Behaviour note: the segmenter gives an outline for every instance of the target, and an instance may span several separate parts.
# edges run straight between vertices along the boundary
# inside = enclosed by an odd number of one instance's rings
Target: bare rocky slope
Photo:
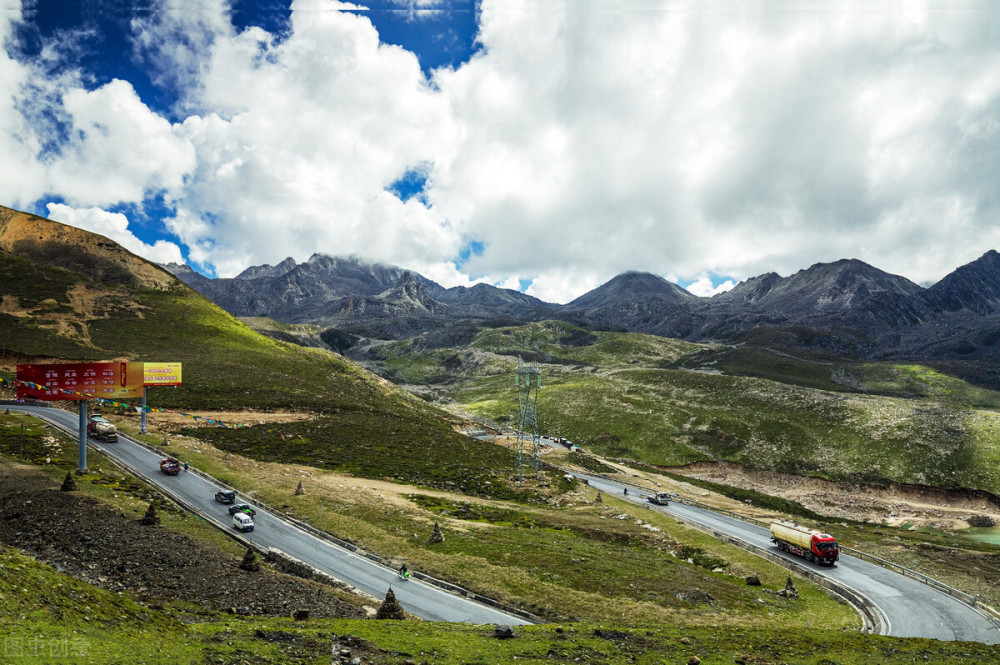
[[[197,542],[186,536],[158,526],[141,525],[141,514],[126,515],[94,499],[75,492],[60,492],[44,475],[23,465],[5,464],[0,479],[0,542],[12,545],[77,578],[114,592],[128,591],[135,597],[149,603],[184,601],[221,611],[232,610],[248,615],[287,616],[298,610],[307,609],[312,616],[359,618],[367,616],[362,608],[339,599],[328,587],[276,572],[268,567],[252,572],[240,569],[240,558]],[[109,483],[121,482],[120,491],[149,499],[157,497],[138,483],[105,478]],[[163,501],[161,510],[178,510]]]

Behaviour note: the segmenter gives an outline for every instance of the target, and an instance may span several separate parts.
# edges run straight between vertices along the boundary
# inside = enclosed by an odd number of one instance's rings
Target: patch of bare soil
[[[313,417],[311,413],[295,412],[265,412],[248,410],[246,411],[198,411],[194,414],[199,417],[197,421],[178,413],[157,412],[147,414],[147,427],[154,426],[166,432],[173,432],[184,428],[201,427],[217,427],[217,425],[208,423],[207,420],[219,421],[229,424],[239,424],[250,426],[305,421]],[[128,413],[123,416],[131,420],[138,421],[138,414]]]
[[[113,592],[127,591],[143,602],[158,603],[179,600],[222,611],[234,608],[240,613],[267,616],[288,616],[296,610],[308,609],[313,617],[365,618],[366,611],[339,598],[328,587],[279,573],[265,566],[255,573],[239,569],[240,559],[159,526],[147,526],[101,502],[76,492],[60,492],[48,477],[21,465],[5,464],[0,469],[0,542],[14,546],[67,574]]]
[[[101,236],[84,230],[26,213],[0,206],[0,248],[21,255],[43,255],[53,264],[71,269],[80,267],[73,260],[79,261],[81,256],[97,259],[107,266],[116,266],[135,281],[137,286],[165,290],[176,284],[178,280],[165,270],[139,257]],[[66,247],[73,247],[74,253],[67,252]],[[95,259],[88,263],[98,263]]]
[[[821,479],[767,471],[750,470],[733,463],[698,463],[672,471],[697,478],[745,489],[749,489],[794,501],[816,512],[830,517],[884,523],[894,526],[910,524],[916,527],[927,526],[940,529],[955,530],[968,527],[968,518],[976,515],[987,516],[1000,524],[1000,500],[984,492],[954,491],[926,487],[894,484],[887,487],[859,484],[839,484]]]

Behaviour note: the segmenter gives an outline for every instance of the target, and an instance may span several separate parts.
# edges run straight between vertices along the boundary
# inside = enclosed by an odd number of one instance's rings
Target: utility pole
[[[540,450],[540,440],[537,422],[537,398],[541,383],[540,371],[536,363],[526,364],[519,355],[514,384],[518,387],[518,430],[515,455],[514,479],[519,480],[523,478],[525,473],[524,467],[527,463],[526,456],[530,455],[533,473],[537,475],[541,469]]]

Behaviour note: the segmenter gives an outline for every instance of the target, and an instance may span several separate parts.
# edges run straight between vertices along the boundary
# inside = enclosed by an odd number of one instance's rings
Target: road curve
[[[527,624],[527,620],[414,579],[400,581],[394,571],[364,557],[311,534],[263,508],[255,507],[257,512],[255,518],[256,530],[243,536],[260,546],[275,548],[363,591],[381,600],[391,585],[398,600],[405,610],[427,620],[479,624]],[[91,439],[89,445],[124,465],[169,496],[188,506],[196,507],[207,519],[223,530],[233,529],[227,507],[214,500],[215,492],[223,488],[204,475],[183,472],[176,476],[167,476],[158,470],[159,455],[125,436],[120,435],[118,443],[104,443]],[[77,414],[54,408],[25,405],[8,405],[9,409],[20,411],[42,419],[78,437],[79,418]]]
[[[695,523],[759,547],[771,550],[776,556],[811,568],[814,573],[835,581],[868,599],[878,608],[886,624],[884,633],[896,637],[920,637],[951,641],[956,640],[1000,644],[1000,630],[994,622],[968,605],[933,588],[900,574],[844,554],[833,568],[812,564],[799,557],[779,551],[771,542],[768,530],[750,523],[696,507],[672,502],[667,506],[653,506],[631,488],[628,497],[622,493],[626,485],[603,478],[579,474],[595,488],[673,516],[681,520]]]

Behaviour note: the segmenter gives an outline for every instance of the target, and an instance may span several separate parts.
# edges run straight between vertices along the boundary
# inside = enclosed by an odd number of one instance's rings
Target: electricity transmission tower
[[[541,383],[541,375],[536,363],[526,364],[519,356],[515,379],[515,384],[518,390],[518,432],[516,446],[514,479],[524,478],[525,467],[528,463],[525,458],[530,455],[533,474],[538,475],[541,466],[540,453],[540,440],[537,421],[537,398]]]

